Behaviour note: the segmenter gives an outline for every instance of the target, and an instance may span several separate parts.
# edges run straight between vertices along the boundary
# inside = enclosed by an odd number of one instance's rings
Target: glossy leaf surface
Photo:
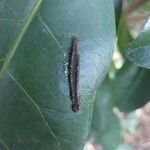
[[[127,24],[126,26],[126,22],[125,18],[122,18],[119,29],[118,40],[118,47],[121,53],[124,58],[125,62],[123,66],[120,70],[118,70],[112,84],[113,84],[115,88],[113,88],[114,92],[114,101],[117,107],[122,111],[130,112],[140,107],[143,107],[144,104],[149,101],[150,97],[150,89],[149,91],[150,85],[149,87],[150,83],[149,77],[150,73],[149,70],[147,70],[137,66],[130,61],[125,57],[127,45],[131,42],[134,41],[130,33]]]
[[[60,1],[56,0],[3,0],[0,4],[0,58],[1,62],[0,81],[0,142],[6,150],[52,150],[82,150],[89,133],[92,118],[92,114],[95,97],[95,91],[102,81],[108,69],[112,57],[115,40],[115,27],[113,2],[110,0],[75,0],[64,0]],[[80,101],[80,110],[77,114],[71,111],[71,102],[69,93],[68,72],[68,64],[71,42],[73,36],[77,37],[79,41],[80,67],[79,83]]]
[[[150,69],[150,18],[148,18],[148,19],[143,27],[142,31],[141,32],[135,40],[128,45],[128,50],[127,54],[128,58],[139,66]]]
[[[128,61],[126,61],[123,67],[117,72],[116,77],[113,81],[113,84],[115,88],[113,88],[115,94],[114,95],[114,101],[117,107],[119,107],[120,110],[123,111],[129,112],[141,107],[149,101],[150,97],[150,80],[149,75],[150,77],[150,71],[145,69],[143,69],[133,64],[132,64]]]

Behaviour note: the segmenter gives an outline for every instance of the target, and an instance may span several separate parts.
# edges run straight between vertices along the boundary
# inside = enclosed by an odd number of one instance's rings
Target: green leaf
[[[149,101],[150,97],[150,80],[149,75],[150,77],[150,71],[148,70],[143,69],[130,63],[129,61],[126,61],[124,65],[117,73],[115,79],[114,78],[112,85],[113,83],[114,102],[115,100],[116,105],[121,111],[125,111],[128,112],[136,109],[143,106],[145,103]]]
[[[126,58],[125,59],[126,56],[126,48],[127,44],[131,42],[133,39],[133,38],[130,33],[128,27],[126,23],[126,20],[123,16],[120,21],[118,33],[118,42],[117,40],[118,47],[120,52],[124,58],[125,60]]]
[[[122,10],[122,0],[113,0],[115,9],[115,13],[116,23],[116,28],[118,29],[120,18]]]
[[[108,77],[104,80],[104,81],[100,87],[97,92],[96,100],[94,110],[92,125],[91,134],[95,139],[96,143],[98,143],[102,145],[106,150],[115,150],[118,145],[120,144],[121,138],[121,126],[119,120],[115,114],[113,112],[114,103],[113,102],[113,97],[112,88],[113,88],[110,83],[112,83],[111,82]]]
[[[114,88],[113,87],[114,93],[114,100],[116,104],[116,105],[121,111],[125,111],[128,112],[136,109],[143,106],[146,102],[148,102],[150,98],[150,94],[149,90],[150,86],[149,84],[150,82],[149,78],[150,72],[137,66],[136,66],[127,60],[126,60],[125,56],[127,44],[129,44],[132,40],[134,44],[134,42],[132,37],[129,31],[124,18],[122,18],[119,29],[118,38],[118,47],[122,55],[123,57],[124,55],[125,62],[123,66],[116,74],[116,76],[112,84],[113,84]]]
[[[150,81],[149,78],[150,72],[132,64],[130,63],[128,59],[127,61],[125,56],[127,44],[129,44],[132,40],[133,42],[133,37],[132,37],[126,24],[126,21],[124,17],[120,22],[120,23],[118,35],[118,47],[121,53],[125,60],[125,62],[122,68],[117,72],[114,80],[112,84],[113,84],[114,88],[113,87],[114,93],[114,100],[116,104],[117,108],[118,106],[121,111],[126,111],[128,112],[136,109],[143,106],[148,101],[150,97],[149,90],[150,86],[149,85]]]
[[[150,49],[149,51],[150,47],[150,25],[149,21],[150,23],[150,19],[149,17],[143,28],[141,32],[135,40],[128,45],[128,50],[127,54],[128,58],[139,66],[150,69]]]
[[[0,65],[1,69],[0,74],[0,140],[6,150],[52,150],[82,150],[89,133],[92,118],[92,114],[96,91],[108,70],[112,57],[115,41],[115,26],[113,2],[110,0],[97,0],[93,1],[89,0],[66,0],[62,1],[54,0],[2,0],[0,6]],[[68,72],[68,63],[72,36],[76,36],[79,40],[80,68],[79,82],[80,104],[80,110],[77,114],[71,111],[71,102],[69,93]]]

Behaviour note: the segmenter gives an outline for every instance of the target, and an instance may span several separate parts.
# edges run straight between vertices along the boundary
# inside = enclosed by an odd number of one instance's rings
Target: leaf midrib
[[[32,21],[40,7],[43,1],[44,0],[37,0],[30,13],[24,24],[21,29],[16,38],[12,44],[12,45],[8,51],[7,55],[6,55],[2,68],[0,72],[0,80],[1,80],[4,74],[4,73],[7,69],[17,49],[21,42],[29,27]]]

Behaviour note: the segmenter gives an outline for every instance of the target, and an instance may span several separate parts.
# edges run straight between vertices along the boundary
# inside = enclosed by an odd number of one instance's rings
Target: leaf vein
[[[41,110],[34,100],[33,99],[24,88],[15,78],[10,72],[9,75],[11,78],[16,84],[23,92],[26,96],[32,103],[38,111],[41,116],[41,117],[43,121],[47,127],[49,131],[55,139],[57,142],[59,148],[60,146],[60,144],[57,137],[53,132],[49,126],[49,125],[45,119],[45,118]]]
[[[15,53],[21,42],[29,27],[32,21],[40,7],[43,1],[44,0],[37,0],[34,6],[33,7],[33,8],[28,17],[22,28],[18,34],[16,38],[12,44],[11,48],[9,49],[7,54],[5,58],[5,60],[3,64],[2,68],[0,72],[0,79],[2,79],[4,73],[7,69]]]
[[[40,17],[38,18],[43,27],[44,27],[49,34],[52,38],[56,44],[60,51],[62,51],[61,46],[58,40],[54,34],[53,33],[49,26],[47,25],[45,21],[43,21],[42,17]]]
[[[0,143],[8,150],[10,150],[7,145],[6,145],[2,139],[0,139]]]

